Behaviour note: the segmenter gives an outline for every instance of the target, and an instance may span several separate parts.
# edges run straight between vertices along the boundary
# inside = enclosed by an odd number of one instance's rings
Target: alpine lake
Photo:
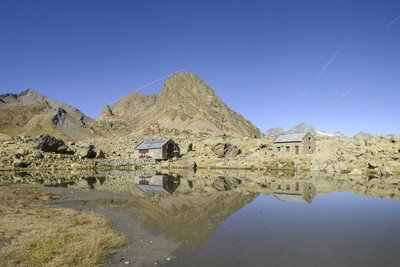
[[[105,172],[81,171],[67,173],[41,172],[0,172],[1,186],[25,184],[36,185],[41,191],[54,193],[56,198],[45,202],[37,201],[36,205],[53,207],[70,208],[81,211],[93,211],[102,215],[109,221],[112,228],[127,237],[129,245],[107,252],[103,266],[304,266],[400,266],[400,177],[371,177],[342,175],[251,172],[243,170],[202,170],[165,173],[152,171],[123,171],[114,170]]]

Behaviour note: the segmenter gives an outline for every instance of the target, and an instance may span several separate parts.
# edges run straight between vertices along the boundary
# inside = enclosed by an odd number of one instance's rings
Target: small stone
[[[129,265],[131,263],[128,261],[123,262],[126,264],[124,265]]]

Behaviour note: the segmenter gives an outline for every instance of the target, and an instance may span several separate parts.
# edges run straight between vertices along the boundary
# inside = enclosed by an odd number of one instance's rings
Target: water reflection
[[[172,175],[164,174],[160,173],[156,173],[152,175],[142,175],[138,177],[138,184],[136,184],[136,187],[145,192],[158,193],[162,193],[171,194],[179,187],[180,183],[180,177],[178,176],[176,177]]]
[[[316,193],[316,190],[312,183],[299,181],[293,181],[288,180],[284,181],[280,181],[275,184],[276,189],[274,190],[273,195],[278,199],[282,201],[286,201],[303,202],[311,203]]]
[[[400,202],[384,198],[400,199],[400,178],[395,176],[383,179],[370,179],[360,176],[325,175],[321,174],[291,175],[241,171],[221,171],[199,170],[195,172],[164,173],[148,171],[126,171],[55,173],[47,172],[25,173],[0,173],[0,181],[37,184],[68,187],[67,193],[74,189],[79,189],[73,195],[79,198],[78,192],[96,195],[92,200],[71,202],[61,201],[57,204],[75,208],[85,208],[104,213],[118,229],[127,235],[132,243],[132,255],[146,254],[148,262],[142,262],[138,265],[152,265],[156,262],[162,263],[166,257],[178,256],[177,260],[167,264],[182,266],[266,266],[266,256],[270,265],[294,265],[298,266],[323,265],[367,265],[372,262],[377,265],[389,257],[386,265],[392,265],[400,260],[395,252],[400,250]],[[123,192],[140,198],[118,200],[115,196]],[[374,252],[378,253],[375,260],[364,260]],[[352,255],[352,251],[357,251],[357,258]],[[384,250],[385,244],[391,245]],[[293,202],[307,203],[302,205]]]

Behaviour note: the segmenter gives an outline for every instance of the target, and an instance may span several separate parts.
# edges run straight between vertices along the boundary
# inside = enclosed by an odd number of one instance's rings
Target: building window
[[[279,145],[277,148],[278,153],[279,152],[281,151],[281,147]]]
[[[311,152],[311,146],[309,146],[309,152]]]
[[[289,152],[290,152],[290,147],[288,146],[286,146],[286,151]]]

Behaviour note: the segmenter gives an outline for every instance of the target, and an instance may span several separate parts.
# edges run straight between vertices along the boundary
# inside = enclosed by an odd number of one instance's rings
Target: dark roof
[[[142,141],[137,147],[136,145],[136,149],[158,149],[163,147],[166,143],[170,141],[171,140],[144,140],[146,141]]]
[[[280,135],[278,138],[274,140],[274,143],[278,143],[295,142],[301,142],[303,139],[308,133],[302,133],[300,134],[288,134]]]

